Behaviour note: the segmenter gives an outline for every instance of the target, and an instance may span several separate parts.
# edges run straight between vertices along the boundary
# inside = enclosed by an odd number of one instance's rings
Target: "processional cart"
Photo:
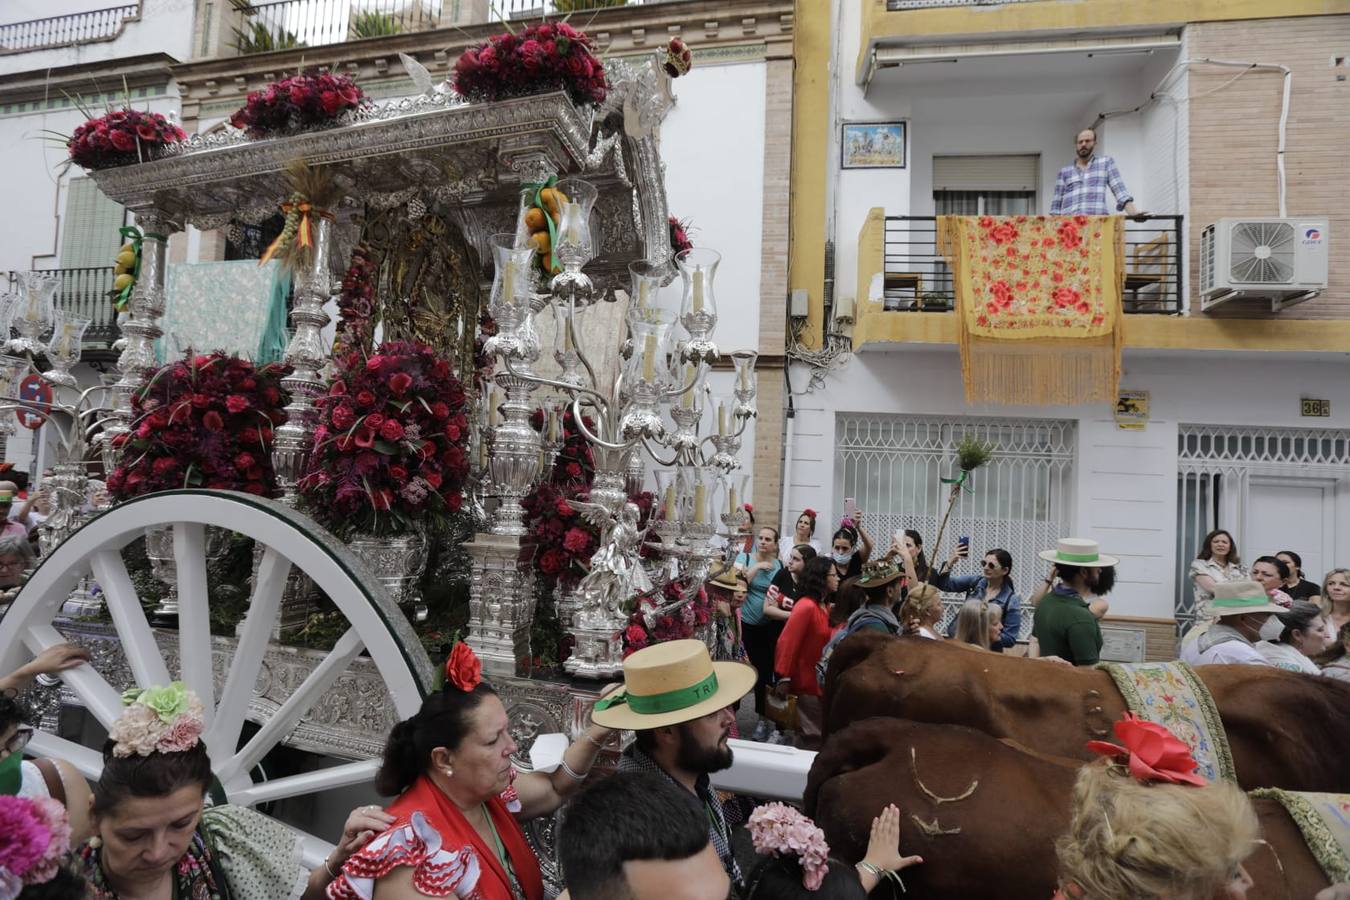
[[[461,99],[405,58],[421,94],[385,104],[352,104],[333,122],[261,136],[254,126],[163,143],[146,159],[91,172],[104,193],[136,214],[119,264],[123,342],[115,384],[71,395],[70,321],[51,323],[54,286],[34,280],[2,307],[20,334],[0,363],[4,397],[36,360],[50,363],[44,378],[67,391],[44,410],[67,429],[45,555],[0,622],[0,671],[9,671],[44,647],[69,639],[91,647],[95,661],[32,696],[46,717],[33,751],[70,759],[92,778],[102,768],[99,753],[56,728],[61,708],[82,707],[105,728],[120,713],[122,689],[182,679],[207,705],[205,737],[225,799],[251,807],[372,782],[383,741],[395,721],[413,715],[436,681],[432,657],[457,628],[478,653],[507,706],[514,738],[526,749],[540,733],[577,733],[602,685],[620,674],[624,649],[667,636],[708,633],[704,587],[719,530],[731,537],[744,527],[745,477],[737,472],[741,436],[755,412],[754,352],[727,352],[715,342],[717,253],[701,248],[672,249],[658,130],[672,103],[670,49],[640,60],[605,63],[600,101],[580,103],[566,90],[486,101]],[[278,242],[294,274],[284,368],[251,365],[204,348],[156,357],[165,309],[166,242],[175,231],[256,226],[282,210],[288,221]],[[155,428],[171,429],[180,407],[211,441],[231,414],[251,415],[255,405],[232,394],[219,416],[197,381],[220,375],[278,407],[247,438],[270,447],[270,459],[236,457],[244,490],[221,490],[163,460],[147,468]],[[426,376],[384,378],[396,409],[419,403],[438,432],[375,423],[356,387],[359,378],[418,358]],[[406,449],[427,462],[416,478],[397,467],[391,494],[366,485],[364,514],[384,527],[362,528],[324,503],[353,500],[333,483],[341,470],[371,462],[386,479]],[[557,596],[538,590],[535,576],[564,555],[540,562],[538,544],[565,512],[570,523],[561,542],[575,577],[558,580]],[[345,761],[291,774],[270,773],[264,757],[281,744]],[[416,585],[461,573],[468,612],[429,608]],[[88,506],[85,461],[101,453],[117,503],[104,510]],[[333,300],[350,299],[355,271],[368,306],[339,324],[337,351],[324,340]],[[397,510],[408,497],[422,502],[433,491],[456,527],[433,528]],[[467,413],[425,403],[418,392],[439,378]],[[552,821],[531,831],[552,880]],[[239,584],[220,584],[227,554],[245,558]],[[177,407],[152,399],[176,379],[189,385]],[[143,469],[173,490],[131,489]],[[729,391],[713,398],[709,372],[720,363]],[[235,620],[221,624],[227,589],[240,598]],[[326,847],[316,836],[309,851],[316,862]],[[540,656],[560,663],[540,678]],[[555,512],[539,515],[541,490]],[[93,140],[94,124],[71,141]]]

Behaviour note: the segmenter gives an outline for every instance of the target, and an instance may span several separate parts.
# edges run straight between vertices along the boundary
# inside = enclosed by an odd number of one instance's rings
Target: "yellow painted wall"
[[[830,3],[825,0],[797,0],[794,15],[794,81],[788,289],[806,289],[809,299],[809,315],[801,342],[811,349],[821,346],[824,309],[825,242],[829,136],[829,85],[832,44]]]
[[[861,49],[856,69],[859,82],[864,78],[873,43],[886,40],[982,35],[987,36],[1033,31],[1079,31],[1086,29],[1184,25],[1188,23],[1341,14],[1347,13],[1347,0],[1156,0],[1045,0],[1041,2],[1010,3],[1000,6],[961,6],[887,11],[886,0],[863,0]]]

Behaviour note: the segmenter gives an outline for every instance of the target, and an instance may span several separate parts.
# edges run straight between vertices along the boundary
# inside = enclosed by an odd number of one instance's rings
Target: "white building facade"
[[[826,282],[805,326],[823,322],[852,353],[807,390],[810,365],[792,364],[793,408],[784,473],[784,526],[808,506],[835,524],[849,499],[865,510],[868,530],[882,543],[898,528],[916,528],[931,542],[943,511],[956,441],[971,432],[993,444],[996,459],[963,495],[941,548],[926,551],[945,558],[959,535],[972,536],[973,561],[957,571],[978,574],[978,553],[1000,546],[1014,553],[1014,579],[1028,596],[1046,574],[1035,552],[1070,534],[1093,538],[1121,560],[1112,605],[1118,655],[1164,655],[1173,620],[1184,626],[1193,611],[1187,569],[1209,528],[1232,531],[1245,559],[1286,549],[1300,551],[1309,580],[1346,561],[1350,522],[1350,412],[1344,339],[1350,271],[1333,253],[1328,287],[1314,300],[1273,313],[1268,300],[1242,300],[1202,312],[1197,282],[1199,233],[1218,216],[1278,215],[1276,160],[1283,79],[1280,71],[1213,65],[1223,44],[1223,58],[1287,68],[1292,74],[1292,101],[1286,133],[1289,216],[1336,217],[1347,183],[1321,177],[1319,128],[1331,110],[1323,51],[1350,27],[1346,16],[1293,15],[1281,20],[1229,21],[1220,5],[1175,3],[1164,16],[1148,4],[1021,2],[992,9],[958,1],[868,0],[833,4],[825,207],[827,224]],[[971,405],[965,402],[951,301],[951,274],[933,245],[934,214],[1048,213],[1057,171],[1073,161],[1075,133],[1096,125],[1100,152],[1114,156],[1139,208],[1165,217],[1127,224],[1125,349],[1120,389],[1148,394],[1146,421],[1122,428],[1109,404],[1056,407]],[[907,143],[903,168],[842,169],[841,130],[848,123],[902,123]],[[1343,116],[1329,127],[1345,141],[1350,125]]]

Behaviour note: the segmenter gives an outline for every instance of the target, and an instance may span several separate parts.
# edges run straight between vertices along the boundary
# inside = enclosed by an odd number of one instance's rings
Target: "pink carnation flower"
[[[759,807],[752,812],[748,824],[755,850],[759,853],[777,856],[794,855],[799,858],[803,874],[803,886],[810,891],[818,890],[828,870],[829,848],[824,839],[823,832],[808,818],[796,810],[781,803],[771,803]]]
[[[204,727],[204,721],[199,715],[185,714],[178,717],[157,742],[156,749],[162,753],[181,752],[191,749],[197,745]]]
[[[116,757],[146,756],[153,752],[160,737],[167,727],[151,709],[138,703],[128,707],[114,723],[109,732],[109,737],[115,744],[113,752]]]

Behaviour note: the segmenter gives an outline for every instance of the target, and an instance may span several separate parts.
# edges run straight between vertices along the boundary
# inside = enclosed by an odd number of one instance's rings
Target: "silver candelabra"
[[[503,365],[495,381],[507,398],[489,410],[488,463],[493,494],[500,500],[489,528],[494,535],[524,534],[521,502],[542,472],[550,449],[529,421],[535,407],[530,395],[540,387],[559,393],[571,405],[574,423],[592,447],[596,471],[587,502],[573,503],[601,532],[600,544],[577,591],[579,606],[572,629],[576,644],[565,670],[580,677],[609,678],[622,672],[621,634],[639,599],[658,595],[675,579],[681,583],[680,599],[669,605],[651,604],[648,621],[697,595],[718,552],[711,546],[719,520],[730,529],[742,524],[745,478],[736,474],[741,437],[755,413],[754,351],[732,352],[735,388],[729,396],[712,398],[707,375],[721,353],[712,335],[718,322],[714,282],[721,255],[709,249],[688,249],[674,259],[683,284],[677,307],[661,294],[674,275],[669,261],[640,260],[630,265],[629,309],[620,370],[611,380],[597,371],[580,338],[578,322],[598,295],[584,267],[594,256],[590,220],[597,190],[583,179],[567,178],[556,184],[556,228],[551,250],[560,270],[545,281],[523,220],[534,193],[527,193],[517,232],[492,236],[495,275],[488,307],[499,329],[486,347]],[[541,352],[535,317],[549,309],[558,323],[560,378],[544,378],[533,370]],[[644,458],[654,462],[659,501],[647,530],[639,530],[637,508],[628,498],[644,486]],[[638,550],[654,533],[655,562],[644,562]]]

